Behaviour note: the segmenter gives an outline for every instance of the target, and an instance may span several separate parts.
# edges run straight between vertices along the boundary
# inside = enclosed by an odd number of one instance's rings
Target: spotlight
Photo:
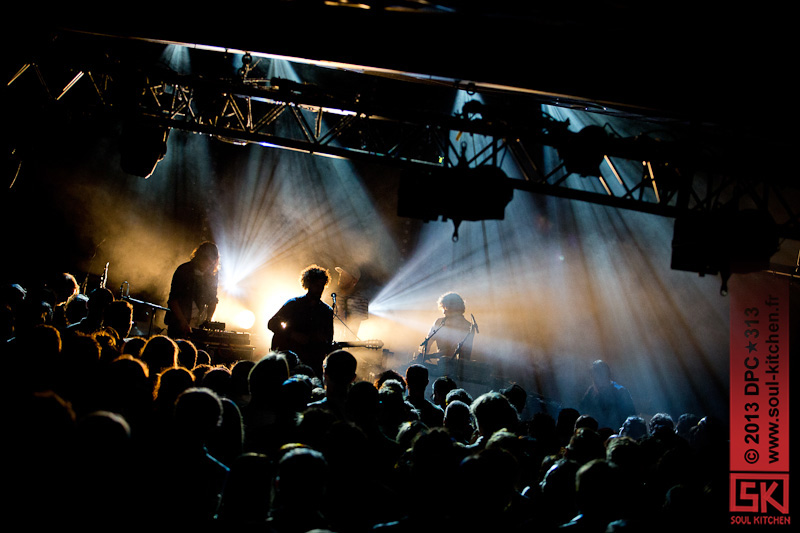
[[[605,158],[601,147],[608,137],[603,127],[597,126],[585,126],[578,134],[573,134],[562,144],[557,149],[567,171],[582,176],[600,176],[600,165]]]
[[[473,221],[494,219],[499,220],[504,219],[506,206],[513,197],[513,189],[505,173],[497,167],[485,165],[477,167],[463,167],[439,168],[421,172],[408,172],[402,176],[398,193],[398,216],[419,219],[427,222],[437,220],[441,217],[442,221],[452,220],[455,226],[454,240],[458,239],[458,227],[463,220]]]
[[[234,322],[237,328],[245,330],[252,328],[255,323],[255,315],[252,311],[246,310],[241,310],[234,318]]]
[[[220,296],[219,302],[214,316],[215,320],[231,324],[236,330],[249,330],[255,325],[256,319],[255,313],[246,307],[243,302],[236,297],[227,292],[223,292]]]
[[[727,295],[727,281],[732,273],[742,273],[755,272],[769,268],[770,259],[779,249],[779,239],[776,225],[769,213],[761,210],[750,209],[746,210],[686,214],[675,220],[671,262],[671,269],[697,272],[701,276],[708,274],[715,275],[719,273],[723,280],[721,292]]]
[[[124,123],[121,141],[121,168],[129,174],[149,179],[158,164],[167,153],[167,139],[170,132],[168,128],[139,119],[134,119]]]

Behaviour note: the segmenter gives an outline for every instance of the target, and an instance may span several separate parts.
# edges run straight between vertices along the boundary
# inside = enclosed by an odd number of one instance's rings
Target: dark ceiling
[[[785,13],[698,9],[695,5],[676,2],[655,6],[639,2],[559,2],[551,6],[507,0],[484,2],[441,0],[437,2],[363,0],[370,10],[339,1],[284,0],[215,5],[199,8],[196,4],[170,3],[104,4],[102,8],[71,5],[42,9],[37,5],[11,7],[5,19],[4,73],[9,80],[22,65],[34,61],[65,34],[127,42],[145,52],[147,40],[299,58],[315,62],[334,62],[363,67],[354,70],[419,81],[418,90],[432,94],[439,86],[474,86],[506,98],[513,110],[520,99],[607,105],[643,119],[671,120],[723,131],[722,139],[735,141],[723,153],[736,154],[730,164],[758,170],[762,164],[768,171],[760,172],[756,179],[780,177],[781,184],[796,188],[791,152],[794,136],[793,42],[794,20]],[[332,80],[352,79],[333,75]],[[343,88],[330,86],[330,93]]]
[[[332,61],[453,80],[499,85],[509,89],[568,96],[633,108],[645,115],[672,116],[747,130],[748,134],[780,139],[788,129],[786,111],[791,111],[790,50],[791,19],[780,12],[754,14],[746,11],[698,9],[696,5],[671,2],[655,7],[643,2],[556,2],[553,6],[506,0],[487,2],[444,0],[435,2],[363,0],[371,9],[353,8],[353,3],[300,0],[287,0],[216,5],[141,3],[96,9],[89,6],[55,7],[43,13],[37,8],[16,7],[20,15],[6,17],[6,37],[10,38],[5,54],[9,72],[55,30],[66,29],[97,34],[213,46],[316,60]]]

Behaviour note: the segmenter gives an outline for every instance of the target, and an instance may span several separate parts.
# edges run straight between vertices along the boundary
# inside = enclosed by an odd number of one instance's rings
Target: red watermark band
[[[730,285],[730,512],[743,524],[777,524],[789,519],[789,320],[790,295],[788,280],[766,274],[748,274],[732,279]]]

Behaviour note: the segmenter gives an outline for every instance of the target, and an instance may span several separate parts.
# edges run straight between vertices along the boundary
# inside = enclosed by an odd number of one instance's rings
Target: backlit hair
[[[324,281],[326,287],[330,283],[331,277],[328,270],[315,264],[313,264],[305,268],[301,273],[300,280],[302,287],[307,289],[310,283],[316,281]]]
[[[215,263],[214,271],[216,272],[219,267],[219,261],[220,257],[217,245],[209,241],[204,241],[194,249],[191,255],[191,260],[206,258],[213,260]]]
[[[466,309],[464,301],[460,295],[454,292],[449,292],[442,295],[438,300],[438,307],[441,311],[448,310],[464,314]]]

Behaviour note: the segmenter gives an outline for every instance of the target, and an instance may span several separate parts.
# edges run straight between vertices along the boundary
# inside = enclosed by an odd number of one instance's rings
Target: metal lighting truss
[[[507,157],[513,158],[522,175],[510,179],[511,188],[670,217],[691,213],[744,208],[767,211],[776,224],[779,238],[800,240],[800,205],[796,190],[786,178],[771,169],[737,164],[741,153],[735,145],[722,151],[707,150],[701,141],[658,141],[648,136],[622,137],[604,128],[591,126],[577,132],[542,112],[542,103],[580,108],[591,113],[629,115],[605,106],[569,100],[544,101],[532,95],[525,106],[506,111],[472,101],[460,112],[449,115],[431,111],[401,98],[373,98],[356,86],[330,87],[279,79],[252,79],[246,64],[237,76],[213,79],[199,75],[183,75],[164,68],[146,68],[111,61],[92,64],[58,65],[58,72],[44,72],[45,68],[33,62],[22,67],[8,84],[10,88],[27,70],[34,70],[51,103],[67,106],[77,103],[89,110],[116,113],[123,118],[142,119],[169,128],[204,134],[232,143],[253,143],[314,154],[374,162],[422,170],[443,167],[497,165]],[[485,147],[466,160],[459,139],[482,135]],[[544,147],[554,148],[562,163],[545,172],[541,156]],[[618,170],[621,162],[635,162],[636,172]],[[67,95],[68,91],[82,91],[82,97]]]

